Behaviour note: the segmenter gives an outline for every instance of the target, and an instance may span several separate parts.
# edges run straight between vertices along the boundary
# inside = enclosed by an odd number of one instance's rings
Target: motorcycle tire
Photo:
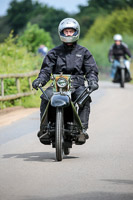
[[[63,112],[62,108],[56,108],[56,130],[55,141],[56,153],[56,157],[57,161],[62,161],[63,157],[63,144],[64,140],[63,135],[63,125],[64,127],[63,122],[64,124],[63,116]]]
[[[123,69],[121,69],[121,74],[120,87],[123,88],[124,88],[125,78],[125,70]]]

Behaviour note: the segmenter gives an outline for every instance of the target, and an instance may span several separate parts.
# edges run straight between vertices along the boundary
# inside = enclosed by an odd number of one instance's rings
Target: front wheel
[[[121,76],[120,85],[123,89],[124,88],[125,78],[125,70],[123,69],[121,69]]]
[[[56,153],[56,157],[57,161],[62,161],[63,157],[63,141],[64,143],[63,132],[64,132],[63,129],[64,125],[63,114],[63,109],[61,108],[56,108],[56,130],[55,141]]]

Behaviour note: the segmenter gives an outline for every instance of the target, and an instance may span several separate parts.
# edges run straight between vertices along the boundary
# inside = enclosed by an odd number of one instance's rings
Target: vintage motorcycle
[[[45,92],[41,86],[39,87],[42,92],[45,96],[47,98],[48,102],[47,106],[41,120],[40,129],[38,133],[39,141],[45,145],[51,145],[52,143],[52,147],[56,149],[56,160],[58,161],[62,161],[63,157],[63,155],[69,155],[69,154],[73,144],[80,145],[84,144],[86,141],[85,137],[83,133],[83,129],[81,121],[78,115],[78,110],[79,106],[83,106],[83,105],[90,97],[90,93],[88,88],[87,86],[84,90],[74,102],[73,102],[71,97],[72,89],[73,89],[71,85],[72,82],[71,75],[67,75],[60,73],[62,74],[54,74],[52,78],[52,82],[51,86],[53,89],[53,94],[51,98],[48,98],[48,97]]]
[[[124,57],[120,57],[119,62],[120,60],[120,65],[117,66],[119,67],[117,67],[113,82],[116,83],[120,83],[120,87],[124,88],[125,87],[125,83],[128,82],[132,81],[131,80],[131,76],[129,71],[126,66],[124,62]]]

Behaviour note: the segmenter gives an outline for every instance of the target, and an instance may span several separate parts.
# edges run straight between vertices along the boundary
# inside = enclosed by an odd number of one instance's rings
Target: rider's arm
[[[108,54],[108,58],[111,63],[113,60],[113,45],[112,45],[109,50]]]
[[[86,79],[90,81],[94,81],[98,82],[98,69],[95,61],[91,53],[86,49],[85,51],[84,60],[84,65],[86,77]]]
[[[132,55],[129,49],[128,50],[128,46],[124,43],[122,43],[122,44],[124,48],[125,54],[129,56],[131,59]]]
[[[48,52],[43,61],[40,72],[38,76],[38,78],[40,78],[43,83],[44,86],[50,79],[51,74],[54,66],[55,66],[56,59],[54,58],[56,58],[55,54],[56,53],[52,50]]]

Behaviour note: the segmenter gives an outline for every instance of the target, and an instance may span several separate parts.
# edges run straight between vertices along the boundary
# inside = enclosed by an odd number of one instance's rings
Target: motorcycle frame
[[[49,99],[44,90],[43,90],[41,86],[40,89],[48,100],[48,104],[47,105],[44,113],[42,117],[40,127],[40,131],[43,133],[47,133],[53,136],[54,139],[55,133],[55,128],[54,123],[56,119],[56,115],[55,114],[56,108],[60,108],[59,107],[63,109],[65,125],[64,130],[65,134],[70,136],[74,138],[81,133],[82,129],[83,129],[81,121],[78,114],[78,106],[77,102],[79,98],[77,98],[75,102],[72,102],[71,99],[71,92],[69,91],[64,91],[62,90],[59,92],[58,93],[55,87],[55,77],[53,78],[52,76],[52,81],[53,79],[54,83],[52,83],[53,87],[53,94],[51,98]],[[70,113],[70,121],[67,121],[67,117],[64,115],[68,115],[65,112]],[[50,115],[51,117],[50,111],[54,112],[53,113],[53,116],[52,116],[54,120],[50,122]],[[69,84],[67,89],[71,89],[71,81],[68,80]],[[72,143],[68,145],[71,149],[72,146]],[[81,95],[78,97],[81,97],[83,93],[87,90],[85,89]],[[53,140],[52,143],[55,148]],[[53,123],[53,128],[51,128],[52,126]],[[68,126],[68,127],[65,126],[69,125]],[[58,74],[57,76],[59,76]],[[63,76],[65,76],[64,74]],[[69,111],[71,112],[68,112]]]
[[[123,88],[124,86],[125,81],[126,82],[130,82],[131,78],[130,77],[130,73],[126,66],[124,62],[124,57],[120,57],[119,62],[120,60],[120,66],[117,66],[116,73],[115,71],[115,76],[113,82],[116,83],[120,83],[121,85],[121,70],[124,70],[124,77]]]

